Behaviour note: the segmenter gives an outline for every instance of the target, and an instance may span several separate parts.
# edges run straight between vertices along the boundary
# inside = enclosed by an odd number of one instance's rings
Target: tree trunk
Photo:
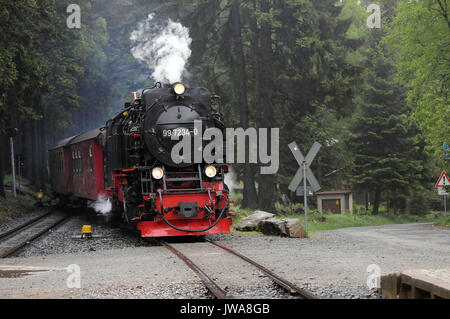
[[[1,134],[0,136],[0,196],[4,198],[5,197],[4,182],[4,156],[5,152],[4,145],[4,138]]]
[[[369,209],[369,200],[370,192],[365,192],[365,206],[367,212]]]
[[[233,30],[234,58],[234,84],[236,91],[240,114],[240,125],[243,129],[247,129],[249,126],[249,115],[247,95],[247,77],[245,67],[245,59],[242,41],[241,28],[240,9],[239,0],[234,0],[232,4],[231,15]],[[251,165],[248,161],[249,157],[249,145],[247,141],[245,145],[246,159],[244,164],[243,181],[244,182],[242,206],[245,207],[255,208],[257,205],[257,196]]]
[[[48,180],[47,175],[48,177],[47,164],[47,154],[48,154],[47,150],[45,128],[44,124],[44,120],[40,120],[42,121],[39,121],[39,130],[40,140],[39,138],[40,144],[39,143],[40,153],[40,171],[39,169],[40,175],[41,187],[44,187],[45,184]]]
[[[24,165],[23,169],[24,177],[31,181],[32,179],[32,169],[33,171],[32,162],[33,157],[32,144],[32,120],[26,120],[25,123],[23,131],[24,137]]]
[[[37,126],[37,121],[33,119],[32,124],[32,152],[33,156],[32,161],[32,184],[38,188],[40,187],[39,169],[40,170],[41,169],[39,166],[39,151],[40,151],[38,147],[39,143],[39,136]]]
[[[263,21],[261,25],[261,30],[258,32],[260,48],[258,58],[260,67],[260,78],[257,90],[258,103],[261,110],[261,119],[258,126],[261,128],[268,128],[267,138],[268,136],[268,152],[271,152],[270,146],[271,134],[270,128],[274,126],[275,121],[273,111],[273,99],[272,90],[267,89],[273,87],[273,67],[272,34],[271,24],[267,21]],[[259,187],[258,192],[259,204],[259,208],[266,211],[274,211],[274,205],[276,185],[275,174],[259,174]],[[260,0],[260,10],[264,13],[270,13],[270,0]]]
[[[372,213],[372,215],[378,215],[379,211],[379,207],[381,196],[381,191],[379,187],[377,187],[375,191],[374,206]]]

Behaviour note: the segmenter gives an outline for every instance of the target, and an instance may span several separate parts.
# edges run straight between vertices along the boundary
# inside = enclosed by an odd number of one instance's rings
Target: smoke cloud
[[[149,68],[155,70],[152,74],[153,79],[164,84],[169,84],[180,81],[186,74],[185,68],[188,60],[191,54],[190,45],[192,41],[189,35],[189,30],[181,24],[170,19],[162,23],[155,20],[155,14],[151,12],[146,19],[138,23],[136,30],[131,33],[130,39],[132,43],[131,54],[138,60],[146,64]]]
[[[237,175],[233,169],[231,168],[229,168],[229,170],[228,174],[226,174],[224,182],[228,186],[230,193],[234,193],[233,188],[235,185],[237,181]]]
[[[97,213],[106,214],[112,211],[112,204],[109,198],[108,199],[105,195],[101,194],[102,195],[99,195],[97,200],[94,202],[89,203],[89,207],[94,209]]]

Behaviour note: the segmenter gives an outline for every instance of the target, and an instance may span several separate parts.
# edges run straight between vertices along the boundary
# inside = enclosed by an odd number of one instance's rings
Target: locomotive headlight
[[[217,170],[214,166],[210,165],[205,168],[205,173],[207,177],[212,178],[217,175]]]
[[[152,176],[153,178],[158,180],[162,178],[164,174],[163,169],[159,167],[154,167],[156,168],[153,168],[152,172]]]
[[[181,95],[185,93],[185,88],[184,84],[180,83],[175,83],[177,84],[174,84],[173,88],[174,92],[178,95]]]

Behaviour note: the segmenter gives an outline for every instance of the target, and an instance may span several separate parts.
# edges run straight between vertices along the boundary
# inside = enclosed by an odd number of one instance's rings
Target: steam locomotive
[[[188,88],[182,83],[164,86],[158,83],[154,87],[143,90],[141,95],[134,91],[132,101],[125,104],[125,108],[106,123],[104,127],[71,137],[59,142],[49,150],[51,184],[55,193],[62,198],[72,198],[95,201],[102,200],[108,204],[106,210],[120,214],[124,222],[137,229],[143,237],[177,236],[228,233],[232,222],[230,208],[229,190],[224,180],[230,166],[222,161],[207,164],[203,159],[198,163],[175,160],[171,150],[180,138],[193,138],[210,128],[224,129],[223,117],[212,105],[213,95],[205,88]],[[194,123],[201,123],[200,133]],[[196,151],[192,149],[185,153]]]

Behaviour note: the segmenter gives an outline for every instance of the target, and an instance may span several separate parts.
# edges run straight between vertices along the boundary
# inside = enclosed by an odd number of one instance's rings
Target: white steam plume
[[[112,211],[112,204],[109,198],[102,194],[100,194],[95,202],[91,202],[89,205],[89,207],[93,208],[97,213],[106,214]]]
[[[230,193],[233,193],[233,188],[237,181],[237,176],[235,172],[232,168],[229,168],[229,172],[226,174],[224,182],[228,186]]]
[[[145,63],[154,71],[152,75],[155,81],[161,82],[164,84],[170,84],[180,81],[186,72],[185,69],[187,62],[191,54],[190,45],[192,41],[189,35],[189,30],[179,23],[174,22],[170,19],[162,24],[155,21],[155,14],[151,12],[146,19],[138,23],[137,29],[131,33],[130,39],[132,43],[131,54],[138,60]]]

